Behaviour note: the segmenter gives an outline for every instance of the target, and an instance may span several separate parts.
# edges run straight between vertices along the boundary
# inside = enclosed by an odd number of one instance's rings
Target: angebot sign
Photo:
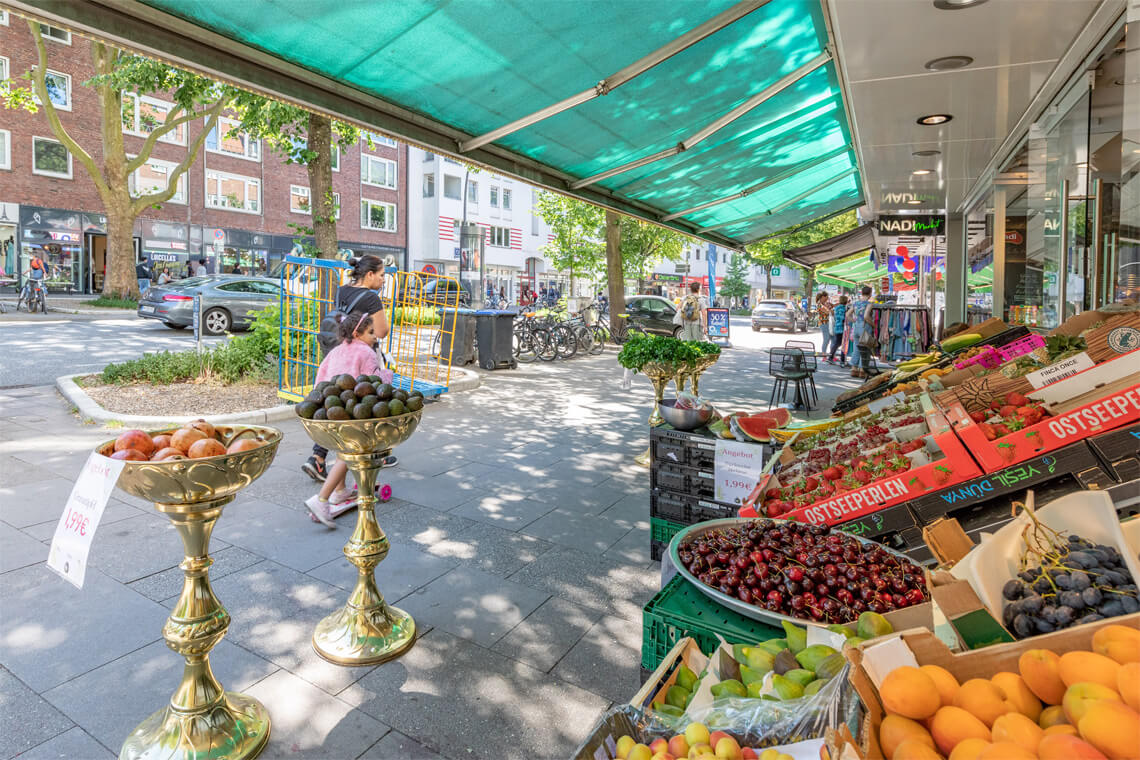
[[[84,582],[88,556],[92,540],[110,495],[125,465],[125,460],[117,460],[92,452],[84,466],[70,494],[52,540],[47,566],[78,588],[82,588]]]

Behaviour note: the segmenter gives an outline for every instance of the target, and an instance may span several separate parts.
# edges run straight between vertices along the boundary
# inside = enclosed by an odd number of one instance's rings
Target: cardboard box
[[[969,582],[956,578],[944,569],[927,573],[927,584],[933,599],[955,631],[961,648],[965,650],[972,650],[1015,641],[1014,637],[996,620],[988,612]]]
[[[953,518],[941,518],[922,529],[923,540],[930,549],[940,565],[954,564],[967,554],[975,545],[962,529],[958,521]]]

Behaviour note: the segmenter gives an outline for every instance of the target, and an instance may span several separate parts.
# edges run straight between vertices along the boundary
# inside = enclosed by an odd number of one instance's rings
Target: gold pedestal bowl
[[[337,664],[355,666],[376,664],[400,656],[413,645],[415,637],[415,622],[409,614],[387,604],[375,583],[374,570],[389,552],[389,541],[375,518],[375,486],[383,461],[395,446],[407,440],[417,429],[422,414],[421,410],[393,417],[338,421],[301,419],[304,428],[315,443],[338,454],[353,474],[358,486],[357,522],[353,534],[343,549],[346,559],[358,569],[358,578],[345,606],[318,623],[312,639],[313,647],[322,658]]]
[[[670,363],[649,362],[640,369],[652,383],[655,395],[652,412],[648,420],[649,427],[655,427],[665,423],[659,409],[659,404],[663,400],[664,390],[669,381],[673,380],[678,383],[678,391],[679,393],[681,380],[678,374],[678,365]],[[650,467],[651,453],[648,447],[645,452],[634,458],[635,463],[645,467]]]
[[[222,443],[228,447],[237,438],[252,438],[261,444],[257,448],[205,458],[156,461],[127,461],[116,486],[128,493],[154,503],[157,510],[167,516],[177,529],[184,545],[182,592],[162,631],[168,647],[185,658],[184,674],[168,705],[142,722],[124,741],[119,760],[238,760],[256,757],[264,747],[270,734],[270,715],[257,700],[239,693],[225,691],[210,669],[209,654],[226,633],[231,618],[211,589],[208,572],[212,560],[208,554],[210,535],[225,505],[232,501],[237,493],[262,475],[274,459],[282,434],[269,426],[214,426]],[[114,440],[95,449],[102,455],[113,453]]]

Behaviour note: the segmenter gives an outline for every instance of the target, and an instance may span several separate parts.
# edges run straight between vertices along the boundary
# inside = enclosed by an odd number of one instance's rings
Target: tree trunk
[[[767,266],[765,269],[765,299],[770,299],[772,287],[771,286],[771,266]]]
[[[615,212],[607,210],[605,214],[606,270],[607,275],[610,319],[611,327],[617,327],[620,314],[625,313],[624,280],[623,262],[621,254],[621,236],[620,215]]]
[[[308,148],[317,155],[307,165],[310,189],[310,202],[315,240],[320,257],[326,259],[335,259],[338,251],[338,242],[335,205],[332,194],[332,175],[331,160],[332,126],[330,118],[314,113],[309,113],[307,130]]]
[[[105,203],[108,236],[106,255],[106,272],[103,284],[103,296],[110,298],[127,298],[136,299],[140,296],[135,269],[136,261],[133,238],[133,228],[134,216],[130,210],[130,200],[123,189],[122,198],[114,198]]]
[[[815,284],[814,279],[814,270],[808,270],[806,277],[806,283],[805,294],[811,301],[812,293]]]

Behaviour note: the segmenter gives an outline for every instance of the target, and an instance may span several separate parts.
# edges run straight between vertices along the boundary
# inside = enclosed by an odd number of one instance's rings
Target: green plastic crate
[[[692,637],[704,653],[709,654],[720,644],[718,635],[731,644],[740,643],[752,644],[769,639],[784,637],[784,631],[744,616],[717,603],[695,588],[683,576],[677,575],[643,608],[643,628],[642,667],[650,671],[655,670],[678,640],[687,636]]]

